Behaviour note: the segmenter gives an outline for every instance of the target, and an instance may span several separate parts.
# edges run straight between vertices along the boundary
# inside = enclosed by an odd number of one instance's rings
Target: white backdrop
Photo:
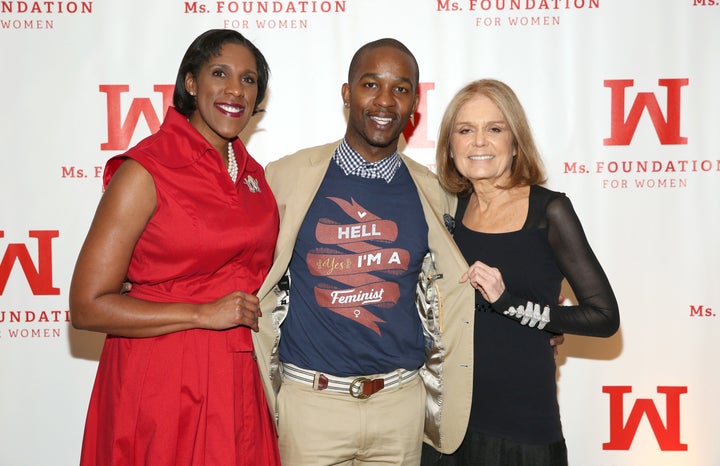
[[[717,0],[473,0],[210,1],[206,2],[106,0],[49,2],[0,1],[0,50],[2,102],[0,117],[0,466],[73,465],[78,462],[85,412],[104,335],[73,330],[69,324],[67,294],[73,265],[101,193],[100,170],[106,160],[154,131],[163,114],[163,90],[170,90],[182,55],[193,38],[208,28],[234,27],[253,40],[268,58],[272,71],[266,110],[243,135],[253,155],[264,164],[302,147],[341,138],[346,122],[340,94],[352,53],[365,42],[387,36],[401,39],[415,54],[420,64],[423,95],[414,133],[404,151],[423,163],[432,165],[438,125],[446,102],[467,81],[483,77],[503,79],[516,90],[528,113],[545,160],[551,188],[569,194],[618,296],[622,320],[620,332],[610,339],[567,337],[558,362],[559,395],[571,466],[720,466],[719,291],[720,117],[720,7]]]

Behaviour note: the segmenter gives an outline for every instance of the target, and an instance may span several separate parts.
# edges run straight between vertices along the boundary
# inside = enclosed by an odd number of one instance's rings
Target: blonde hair
[[[512,134],[512,143],[517,152],[512,164],[510,178],[506,184],[498,187],[505,189],[526,185],[542,184],[546,181],[542,161],[536,145],[524,110],[514,91],[503,82],[492,79],[484,79],[471,82],[458,91],[447,106],[442,119],[439,132],[436,151],[437,175],[442,186],[451,193],[466,195],[472,192],[471,182],[457,171],[451,155],[450,140],[460,109],[473,98],[479,95],[486,96],[496,104],[505,118]]]

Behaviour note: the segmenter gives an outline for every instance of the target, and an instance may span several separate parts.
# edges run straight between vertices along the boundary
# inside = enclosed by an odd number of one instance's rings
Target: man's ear
[[[344,83],[341,88],[341,94],[344,104],[344,108],[349,108],[350,104],[350,88],[348,84]]]

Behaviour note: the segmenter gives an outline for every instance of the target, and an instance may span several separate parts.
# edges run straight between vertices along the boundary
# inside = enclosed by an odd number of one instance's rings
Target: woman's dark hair
[[[250,50],[256,61],[258,76],[257,82],[258,88],[257,96],[252,114],[264,111],[257,108],[265,97],[270,71],[267,61],[259,49],[239,32],[229,29],[211,29],[198,36],[189,46],[181,62],[176,79],[173,97],[173,105],[179,113],[188,117],[197,109],[195,97],[189,94],[185,86],[186,75],[189,73],[196,78],[201,67],[212,57],[219,55],[222,47],[228,43],[232,43],[244,46]]]

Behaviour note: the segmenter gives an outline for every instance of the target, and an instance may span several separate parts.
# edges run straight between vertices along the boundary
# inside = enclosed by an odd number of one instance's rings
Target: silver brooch
[[[248,190],[252,193],[258,193],[261,191],[259,185],[258,181],[251,176],[248,175],[243,181],[245,185],[250,189]]]

